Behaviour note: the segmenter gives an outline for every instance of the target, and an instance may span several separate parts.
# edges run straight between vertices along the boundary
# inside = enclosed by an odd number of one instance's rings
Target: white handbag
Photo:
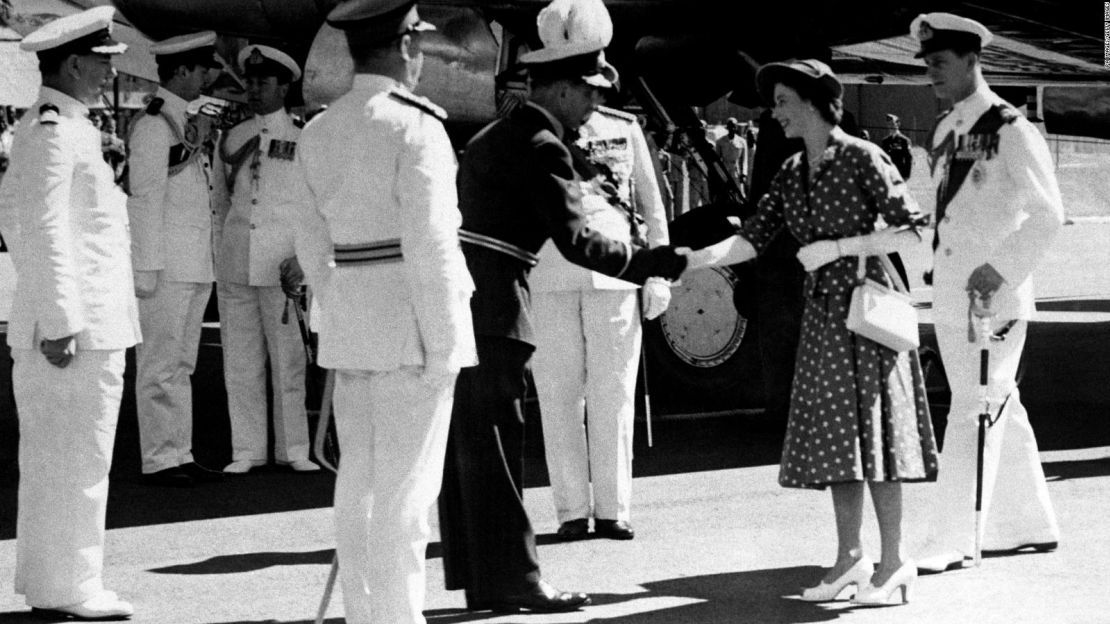
[[[918,317],[907,288],[885,254],[880,254],[881,263],[896,288],[891,288],[872,279],[865,279],[866,269],[865,256],[859,255],[857,275],[860,283],[853,291],[846,326],[851,331],[898,352],[915,349],[919,346]]]

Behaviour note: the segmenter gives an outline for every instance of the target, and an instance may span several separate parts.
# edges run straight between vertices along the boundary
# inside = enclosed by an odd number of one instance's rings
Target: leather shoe
[[[562,541],[572,541],[585,539],[588,535],[588,520],[584,518],[562,522],[555,536]]]
[[[586,593],[560,591],[545,581],[540,580],[529,590],[520,594],[505,596],[487,601],[480,601],[476,600],[467,606],[473,610],[483,610],[487,609],[501,613],[513,613],[523,610],[538,612],[564,612],[575,611],[586,605],[590,604],[590,598]]]
[[[284,464],[296,472],[315,472],[320,470],[320,466],[308,459],[303,459],[299,460],[295,460]]]
[[[179,466],[141,475],[141,480],[145,485],[169,487],[193,487],[194,483],[194,479]]]
[[[53,608],[44,608],[32,607],[32,614],[43,618],[86,621],[112,621],[129,619],[135,612],[130,604],[120,599],[114,592],[105,591],[90,599],[77,604]]]
[[[595,533],[600,537],[617,540],[630,540],[634,538],[635,534],[631,526],[627,521],[621,520],[615,520],[595,519]]]
[[[178,466],[197,483],[210,483],[223,481],[224,477],[224,473],[210,469],[193,462]]]
[[[963,569],[965,558],[963,554],[957,551],[949,551],[936,554],[931,556],[916,559],[916,567],[919,573],[924,574],[937,574],[949,571]]]

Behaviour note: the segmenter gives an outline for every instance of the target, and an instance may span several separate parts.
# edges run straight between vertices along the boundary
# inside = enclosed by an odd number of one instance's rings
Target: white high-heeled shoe
[[[855,585],[857,592],[863,587],[868,584],[873,573],[874,567],[870,558],[865,555],[857,560],[845,573],[830,583],[821,582],[816,586],[803,589],[801,596],[801,600],[809,602],[826,602],[836,600],[837,596],[849,585]]]
[[[856,595],[851,601],[854,604],[864,606],[887,606],[908,603],[913,585],[917,578],[917,568],[915,563],[907,560],[899,569],[895,571],[882,586],[876,587],[868,581],[866,586],[859,590]],[[901,603],[892,600],[897,589],[901,589]]]

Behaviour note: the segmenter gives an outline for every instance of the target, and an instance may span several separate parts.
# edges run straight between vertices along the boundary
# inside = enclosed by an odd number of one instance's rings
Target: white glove
[[[660,278],[648,278],[645,283],[642,290],[643,316],[649,320],[653,319],[661,315],[668,308],[671,298],[671,292],[669,283],[665,280]]]
[[[143,299],[151,297],[155,294],[158,286],[160,271],[142,271],[136,270],[134,273],[134,288],[136,296]]]
[[[438,388],[454,382],[455,379],[459,372],[459,368],[449,364],[446,358],[431,354],[425,357],[425,362],[421,376],[421,381],[431,386]]]
[[[811,272],[829,263],[834,261],[840,257],[840,251],[836,241],[832,240],[823,240],[812,243],[801,248],[797,254],[799,260],[807,272]]]

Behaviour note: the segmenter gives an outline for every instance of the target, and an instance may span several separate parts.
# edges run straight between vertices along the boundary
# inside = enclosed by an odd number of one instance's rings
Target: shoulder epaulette
[[[435,117],[441,121],[445,120],[448,117],[446,111],[426,98],[411,93],[403,89],[393,88],[389,93],[391,97],[401,102],[415,107]]]
[[[163,99],[159,97],[153,97],[148,103],[145,112],[149,115],[155,115],[159,114],[164,103]]]
[[[597,110],[598,112],[610,117],[630,122],[637,122],[637,118],[636,115],[620,110],[603,106],[599,106]]]
[[[1007,102],[1003,102],[995,105],[1003,122],[1007,124],[1012,123],[1023,115],[1017,109],[1017,108]]]
[[[51,103],[44,103],[39,110],[39,120],[40,124],[54,125],[58,124],[60,111],[58,107]]]

